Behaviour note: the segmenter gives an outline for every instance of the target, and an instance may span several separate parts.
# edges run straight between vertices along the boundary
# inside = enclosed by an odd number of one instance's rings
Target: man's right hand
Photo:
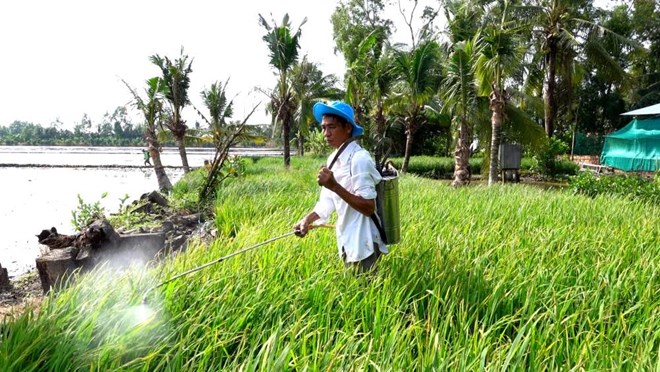
[[[309,230],[309,224],[306,220],[308,219],[304,218],[297,222],[294,226],[294,234],[297,236],[302,238],[302,237],[306,236],[306,235]]]
[[[313,226],[311,225],[320,218],[315,212],[311,212],[296,223],[293,227],[295,235],[299,237],[304,237]]]

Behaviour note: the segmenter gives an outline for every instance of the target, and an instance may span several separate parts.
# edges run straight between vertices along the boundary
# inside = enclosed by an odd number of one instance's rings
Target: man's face
[[[339,148],[347,139],[351,137],[352,130],[352,126],[349,124],[343,124],[336,118],[332,116],[325,115],[322,119],[321,127],[327,143],[334,148]]]

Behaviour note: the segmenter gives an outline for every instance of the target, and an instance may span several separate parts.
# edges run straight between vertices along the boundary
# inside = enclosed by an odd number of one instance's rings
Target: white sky
[[[284,14],[288,12],[295,30],[306,16],[308,20],[302,28],[300,56],[307,54],[310,61],[319,63],[323,72],[337,74],[342,80],[344,69],[343,56],[334,54],[330,17],[339,2],[335,0],[255,0],[229,1],[193,0],[183,1],[161,0],[126,0],[104,1],[76,0],[5,0],[0,3],[0,125],[8,125],[15,120],[27,121],[47,127],[58,117],[66,128],[72,128],[86,112],[94,124],[100,123],[105,113],[129,102],[132,97],[120,79],[125,80],[142,94],[146,79],[161,73],[147,58],[155,53],[175,59],[183,45],[186,55],[194,58],[189,96],[193,104],[204,112],[199,92],[214,82],[231,78],[228,88],[229,96],[236,95],[233,120],[241,120],[258,101],[263,103],[248,123],[267,123],[269,119],[264,111],[267,99],[262,93],[254,91],[254,87],[271,88],[275,81],[269,62],[267,46],[262,39],[265,31],[258,22],[259,12],[271,23],[273,18],[280,24]],[[409,34],[396,7],[386,12],[399,28],[393,39],[409,43]],[[200,119],[189,108],[183,115],[190,125]],[[437,0],[421,0],[416,14],[420,14],[424,4],[437,4]],[[136,116],[134,122],[142,120]]]
[[[8,125],[15,120],[27,121],[47,127],[58,117],[70,129],[86,112],[94,124],[100,123],[105,113],[129,102],[132,97],[120,79],[124,79],[142,94],[146,79],[161,74],[148,58],[152,54],[177,58],[182,45],[193,61],[189,94],[192,103],[204,112],[199,92],[214,82],[231,78],[228,88],[230,96],[236,95],[233,120],[241,120],[257,102],[264,101],[248,123],[264,123],[270,121],[264,112],[266,98],[262,93],[254,91],[254,87],[271,88],[275,81],[269,62],[267,45],[262,40],[265,30],[258,22],[259,12],[271,23],[273,18],[280,24],[285,13],[289,13],[292,25],[296,30],[305,16],[309,19],[302,29],[300,56],[308,53],[309,60],[319,64],[324,73],[335,73],[342,79],[344,68],[343,56],[334,54],[330,17],[339,2],[334,0],[271,0],[216,1],[126,0],[104,1],[74,0],[22,0],[0,2],[0,125]],[[191,124],[200,119],[192,110],[186,110],[183,117]],[[392,17],[401,17],[395,12]]]

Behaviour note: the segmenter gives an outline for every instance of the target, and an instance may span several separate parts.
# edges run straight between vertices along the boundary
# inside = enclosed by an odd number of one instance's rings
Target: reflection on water
[[[100,166],[104,165],[123,166],[142,166],[144,161],[141,147],[82,147],[28,146],[0,146],[0,164],[11,164],[24,165],[28,164],[51,165],[61,165]],[[210,148],[186,148],[188,162],[191,167],[202,166],[205,159],[213,159],[214,149]],[[282,150],[267,148],[232,148],[229,154],[244,155],[278,156]],[[163,149],[161,156],[161,160],[164,166],[181,166],[180,156],[177,148],[168,147]]]

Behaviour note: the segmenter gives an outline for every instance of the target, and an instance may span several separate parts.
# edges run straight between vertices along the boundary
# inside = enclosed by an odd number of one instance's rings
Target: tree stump
[[[36,267],[38,271],[44,293],[48,292],[51,289],[62,284],[66,276],[78,268],[76,257],[78,253],[78,248],[74,247],[70,247],[66,248],[53,250],[47,254],[36,259]]]
[[[0,290],[10,288],[11,284],[9,280],[8,273],[7,269],[2,267],[1,263],[0,266]]]

